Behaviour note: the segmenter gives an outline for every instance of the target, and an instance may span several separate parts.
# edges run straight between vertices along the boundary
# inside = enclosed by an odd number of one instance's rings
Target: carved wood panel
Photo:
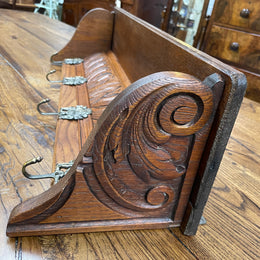
[[[163,77],[147,83],[144,79],[133,84],[116,98],[112,102],[99,120],[98,131],[95,137],[92,150],[88,154],[93,153],[93,170],[85,172],[85,178],[94,195],[107,206],[127,215],[136,216],[144,215],[162,216],[162,208],[170,218],[178,200],[186,173],[190,166],[194,176],[200,157],[199,152],[191,158],[193,149],[204,146],[213,109],[213,97],[212,90],[193,77],[180,73],[162,73]]]

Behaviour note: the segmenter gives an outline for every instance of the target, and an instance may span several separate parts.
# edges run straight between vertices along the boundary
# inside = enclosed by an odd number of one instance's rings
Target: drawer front
[[[73,26],[77,26],[77,25],[79,21],[78,15],[79,16],[78,12],[78,8],[76,4],[74,3],[68,2],[64,2],[63,6],[62,15],[62,21]]]
[[[228,29],[218,26],[213,25],[205,48],[205,52],[215,57],[232,63],[251,71],[258,73],[260,72],[260,36],[258,35],[242,32],[234,30]]]
[[[246,75],[247,79],[247,83],[246,97],[258,102],[260,102],[260,75],[258,74],[254,74],[247,71],[246,71],[239,69],[242,72]]]
[[[260,32],[260,0],[219,0],[216,6],[215,17],[215,22],[236,26],[243,28],[250,29],[255,31]]]
[[[133,5],[134,4],[134,0],[121,0],[121,3],[124,4]]]

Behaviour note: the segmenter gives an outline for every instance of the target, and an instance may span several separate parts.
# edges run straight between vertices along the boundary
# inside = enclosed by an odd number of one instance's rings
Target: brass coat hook
[[[63,62],[64,61],[55,61],[54,58],[58,53],[54,53],[50,58],[50,61],[52,65],[61,66]]]
[[[72,120],[80,120],[88,117],[88,115],[92,114],[92,110],[91,109],[86,107],[87,106],[80,105],[69,107],[62,107],[59,112],[53,112],[49,113],[43,112],[41,111],[40,107],[42,104],[50,102],[50,99],[46,98],[47,99],[43,99],[37,106],[37,111],[42,115],[57,115],[59,119]]]
[[[37,107],[37,111],[42,115],[58,115],[58,112],[49,112],[51,113],[42,112],[40,108],[41,105],[46,103],[50,102],[50,99],[46,98],[47,99],[43,99],[40,103],[38,103]]]
[[[54,81],[49,79],[49,75],[56,73],[56,70],[54,69],[50,71],[49,71],[46,76],[46,79],[51,83],[62,83],[63,81],[62,80],[58,80]]]
[[[54,69],[47,73],[46,78],[50,83],[61,83],[65,85],[69,85],[74,86],[83,84],[87,82],[87,78],[86,78],[82,76],[68,77],[64,77],[63,80],[59,80],[55,81],[49,79],[49,75],[53,74],[57,71]]]
[[[62,61],[55,61],[54,58],[58,53],[53,54],[50,58],[50,61],[52,65],[59,66],[61,66],[63,63],[71,65],[74,65],[82,63],[84,60],[85,59],[77,58],[67,58]]]
[[[32,159],[23,164],[22,171],[23,175],[27,178],[35,180],[36,179],[54,178],[54,183],[57,183],[61,178],[65,176],[71,167],[73,165],[74,161],[70,161],[69,163],[58,163],[54,172],[49,174],[37,175],[33,175],[27,172],[26,168],[30,165],[38,163],[39,163],[44,159],[41,157],[36,157]],[[64,171],[60,169],[62,169],[67,169]]]

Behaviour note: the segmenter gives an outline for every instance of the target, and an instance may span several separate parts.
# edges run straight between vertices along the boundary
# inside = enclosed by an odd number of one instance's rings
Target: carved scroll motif
[[[213,107],[213,97],[211,89],[196,79],[188,75],[180,73],[163,73],[164,77],[156,78],[149,82],[145,82],[145,78],[132,85],[115,99],[105,112],[100,124],[100,128],[95,138],[93,149],[94,171],[99,184],[108,197],[119,205],[128,209],[136,211],[156,210],[176,201],[183,178],[189,166],[189,162],[194,143],[201,130],[207,123],[211,115]],[[97,190],[93,192],[99,197]]]

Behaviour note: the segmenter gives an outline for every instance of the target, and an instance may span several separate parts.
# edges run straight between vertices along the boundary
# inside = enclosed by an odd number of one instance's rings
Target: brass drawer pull
[[[242,18],[249,18],[250,11],[248,11],[250,10],[245,8],[241,10],[240,15]]]
[[[232,42],[230,46],[230,49],[233,51],[238,51],[239,49],[239,43],[237,42]]]

